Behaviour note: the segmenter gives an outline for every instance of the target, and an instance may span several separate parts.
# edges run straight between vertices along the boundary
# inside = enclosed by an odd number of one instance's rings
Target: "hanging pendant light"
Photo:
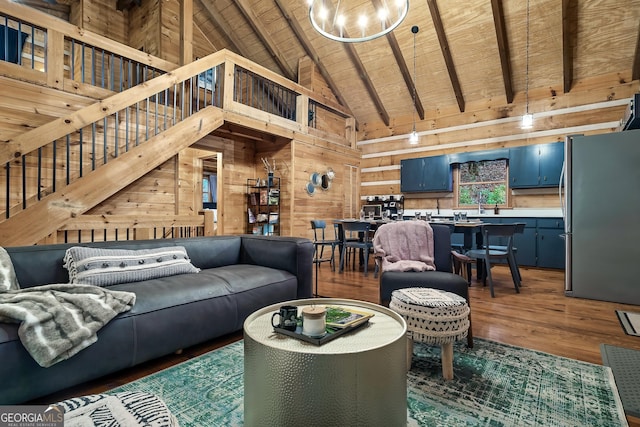
[[[415,115],[416,111],[416,35],[419,30],[419,26],[412,26],[411,30],[413,34],[413,98],[413,129],[410,135],[409,140],[409,144],[415,145],[419,143],[419,137],[416,131],[416,119]]]
[[[527,0],[526,9],[526,67],[525,98],[525,114],[522,116],[521,129],[531,129],[533,126],[533,115],[529,111],[529,99],[528,95],[529,85],[529,21],[530,23],[529,14],[529,0]]]

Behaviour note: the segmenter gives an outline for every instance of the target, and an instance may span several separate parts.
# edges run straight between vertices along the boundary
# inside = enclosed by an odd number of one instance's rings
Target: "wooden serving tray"
[[[319,346],[334,339],[357,329],[369,323],[369,318],[367,320],[354,325],[339,329],[334,329],[334,332],[327,332],[324,336],[316,338],[302,334],[302,327],[298,326],[295,331],[286,330],[282,328],[274,327],[275,332],[295,338],[299,340],[311,343]]]

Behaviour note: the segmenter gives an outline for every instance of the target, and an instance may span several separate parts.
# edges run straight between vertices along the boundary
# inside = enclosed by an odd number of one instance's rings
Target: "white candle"
[[[315,337],[321,336],[325,334],[326,322],[326,310],[324,307],[316,306],[307,306],[302,309],[303,325],[302,333],[305,335]]]

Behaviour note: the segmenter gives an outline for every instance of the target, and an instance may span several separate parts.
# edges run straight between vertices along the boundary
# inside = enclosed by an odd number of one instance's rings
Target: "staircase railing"
[[[103,165],[115,160],[123,154],[181,122],[207,106],[221,107],[221,88],[218,83],[208,87],[201,78],[208,74],[223,75],[225,52],[217,53],[167,74],[162,75],[137,86],[20,135],[0,146],[0,156],[5,165],[4,184],[4,194],[0,196],[3,203],[3,217],[7,219],[37,203],[48,195],[55,193]]]

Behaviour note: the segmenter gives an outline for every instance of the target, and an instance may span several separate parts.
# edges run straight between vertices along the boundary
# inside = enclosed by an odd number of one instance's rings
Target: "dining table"
[[[452,229],[452,233],[459,233],[463,234],[463,249],[466,251],[474,248],[482,248],[483,243],[482,226],[485,222],[478,220],[461,220],[457,221],[451,220],[442,220],[437,219],[429,221],[430,224],[438,224],[449,225]],[[475,238],[475,246],[474,243],[474,236]]]

